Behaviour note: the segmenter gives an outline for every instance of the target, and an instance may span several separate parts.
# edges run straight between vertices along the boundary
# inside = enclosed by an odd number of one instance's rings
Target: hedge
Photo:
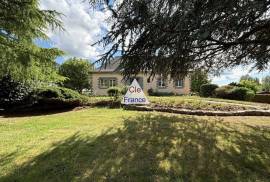
[[[270,94],[256,94],[252,100],[254,102],[269,103],[270,103]]]
[[[175,93],[171,92],[160,92],[154,91],[151,87],[149,90],[148,88],[148,92],[147,90],[149,96],[172,96],[177,95]]]
[[[36,107],[50,109],[58,109],[75,107],[88,104],[89,98],[80,94],[76,91],[66,88],[53,86],[51,87],[44,87],[36,89],[32,94],[32,96],[35,100],[36,102],[34,106],[32,107]]]
[[[107,93],[109,96],[118,97],[121,93],[121,88],[117,87],[110,87],[107,91]]]
[[[229,99],[238,100],[243,100],[248,101],[252,100],[255,95],[254,91],[250,89],[243,87],[236,87],[232,89],[229,94]]]
[[[228,85],[224,86],[222,86],[220,87],[215,89],[214,94],[215,97],[226,99],[230,99],[230,94],[231,90],[235,87],[234,86]]]
[[[210,97],[214,95],[214,92],[217,87],[218,89],[218,85],[214,84],[203,84],[202,86],[201,84],[200,91],[200,96],[205,97]]]
[[[229,85],[225,85],[227,86],[223,86],[216,89],[214,93],[215,97],[220,98],[226,99],[239,100],[244,100],[248,101],[252,100],[255,94],[253,90],[243,87],[236,87]]]

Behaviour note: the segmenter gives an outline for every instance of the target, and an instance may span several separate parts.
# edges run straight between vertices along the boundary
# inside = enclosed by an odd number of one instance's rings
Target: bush
[[[231,83],[227,85],[232,86],[242,87],[241,86],[239,83],[235,82],[231,82]]]
[[[149,90],[148,88],[148,92],[147,90],[149,96],[154,96],[154,91],[151,87]]]
[[[84,100],[88,98],[87,96],[84,96],[80,94],[76,91],[66,88],[61,87],[57,87],[53,86],[54,87],[43,87],[39,88],[34,91],[33,96],[41,98],[45,98],[50,99],[50,98],[67,99],[75,99]]]
[[[252,101],[257,102],[266,103],[270,103],[270,94],[256,94],[252,100]]]
[[[109,88],[107,92],[109,96],[113,97],[115,102],[117,99],[118,101],[120,94],[121,96],[121,89],[117,87],[113,87]]]
[[[249,91],[246,93],[245,100],[248,101],[252,101],[255,96],[255,95],[254,91]]]
[[[154,91],[151,87],[149,90],[148,88],[148,92],[147,90],[149,96],[170,96],[177,95],[175,93],[171,92],[160,92]]]
[[[88,103],[89,98],[86,96],[80,94],[76,91],[67,88],[52,86],[50,87],[42,87],[37,89],[32,92],[31,96],[35,101],[35,105],[32,107],[38,108],[36,109],[43,110],[47,109],[49,110],[56,109],[60,109],[73,108],[78,106],[87,105]]]
[[[255,94],[253,90],[243,87],[234,87],[230,85],[225,85],[227,86],[218,87],[220,88],[215,89],[215,96],[219,98],[227,99],[238,100],[245,100],[247,101],[252,100]]]
[[[214,95],[214,92],[217,87],[218,89],[218,85],[214,84],[203,84],[202,86],[201,84],[200,91],[200,96],[205,97],[210,97]]]
[[[240,86],[243,87],[253,90],[255,93],[259,90],[260,86],[261,85],[257,84],[259,83],[253,80],[241,80],[240,82]]]
[[[28,97],[31,90],[29,87],[19,82],[12,79],[11,76],[7,75],[8,76],[4,76],[0,81],[0,106],[4,109],[9,109],[13,107],[28,104],[30,101]]]
[[[229,99],[238,100],[243,100],[248,101],[252,100],[252,99],[255,95],[254,91],[250,89],[243,87],[236,87],[232,89],[229,94]]]
[[[226,86],[222,86],[218,88],[215,89],[214,94],[215,97],[226,99],[230,99],[229,96],[229,95],[231,91],[234,87],[235,86],[227,85]]]
[[[128,87],[124,86],[126,87],[122,87],[121,92],[122,95],[125,95],[128,90]]]

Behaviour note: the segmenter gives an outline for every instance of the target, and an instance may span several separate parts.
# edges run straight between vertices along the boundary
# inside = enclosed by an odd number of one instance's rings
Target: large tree
[[[59,79],[55,71],[55,58],[63,54],[63,52],[55,48],[48,49],[39,47],[35,44],[35,40],[40,39],[48,39],[45,32],[49,28],[53,29],[57,28],[61,28],[61,23],[59,19],[60,14],[54,11],[44,10],[40,10],[38,6],[38,0],[1,0],[0,7],[0,77],[4,75],[8,74],[15,78],[24,80],[28,79],[36,81],[46,81]]]
[[[88,60],[80,59],[76,58],[72,58],[62,63],[64,64],[60,65],[59,70],[60,74],[67,78],[66,79],[63,83],[65,87],[70,88],[76,90],[81,93],[83,89],[90,89],[90,85],[91,77],[90,79],[91,74],[91,70],[93,69],[92,63],[91,65]]]
[[[122,51],[122,61],[120,66],[123,67],[123,74],[127,76],[141,72],[147,72],[153,74],[159,74],[170,75],[175,78],[187,74],[190,70],[201,68],[217,71],[238,65],[253,64],[255,68],[261,70],[265,69],[268,65],[270,57],[269,53],[270,49],[270,0],[126,0],[122,1],[94,0],[90,0],[91,3],[98,3],[106,6],[112,12],[111,21],[112,25],[107,35],[99,42],[110,49],[98,60],[105,64],[111,60],[116,53]]]

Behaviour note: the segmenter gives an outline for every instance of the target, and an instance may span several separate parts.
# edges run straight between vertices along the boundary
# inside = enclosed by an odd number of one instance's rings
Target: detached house
[[[122,87],[130,85],[133,79],[126,81],[123,80],[123,76],[121,74],[118,70],[119,63],[120,58],[116,58],[115,60],[111,61],[111,63],[105,67],[96,68],[92,73],[92,84],[93,94],[96,95],[107,95],[107,90],[111,87]],[[151,89],[155,92],[172,93],[179,95],[189,94],[190,92],[190,79],[188,76],[184,78],[186,79],[180,80],[175,80],[165,79],[159,76],[156,76],[153,80],[149,82],[147,81],[148,75],[143,74],[139,74],[135,77],[142,88],[145,94],[147,94],[149,89]]]

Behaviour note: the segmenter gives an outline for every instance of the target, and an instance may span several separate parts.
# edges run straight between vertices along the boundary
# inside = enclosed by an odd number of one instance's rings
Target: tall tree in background
[[[265,91],[269,92],[270,90],[270,76],[267,76],[263,78],[262,81],[262,90]]]
[[[67,78],[63,83],[65,87],[70,88],[76,90],[81,93],[83,89],[90,89],[91,71],[93,68],[92,64],[91,64],[86,60],[75,58],[71,58],[63,63],[59,68],[59,73],[63,76]]]
[[[172,77],[179,77],[179,75],[186,75],[188,71],[200,68],[208,69],[211,71],[220,71],[226,68],[240,65],[253,64],[255,69],[262,70],[268,66],[270,57],[270,0],[203,0],[123,0],[125,1],[90,0],[91,4],[105,5],[112,13],[111,19],[112,26],[107,35],[99,42],[109,49],[100,60],[104,65],[109,62],[115,54],[121,51],[122,55],[121,67],[123,68],[123,75],[128,76],[142,72],[148,72],[152,75],[157,74],[169,75]]]
[[[245,75],[241,76],[239,84],[240,84],[240,86],[248,88],[252,90],[256,93],[257,91],[261,89],[261,87],[259,79],[255,77],[251,77],[251,76],[247,74],[248,75]]]
[[[253,81],[259,84],[260,83],[259,78],[250,76],[250,75],[247,74],[240,77],[240,82],[244,80]]]
[[[55,29],[56,28],[61,28],[61,22],[57,17],[61,15],[55,11],[41,10],[38,7],[38,0],[29,0],[25,1],[19,0],[2,0],[0,4],[0,73],[0,77],[7,74],[12,76],[14,78],[24,80],[43,81],[57,80],[61,78],[56,74],[55,63],[55,58],[63,54],[63,52],[55,48],[48,49],[39,47],[33,42],[37,39],[47,39],[45,32],[47,28]]]
[[[196,92],[199,93],[201,85],[205,84],[210,83],[210,79],[209,81],[208,76],[207,72],[206,72],[198,69],[194,71],[191,75],[191,90],[192,92]]]

